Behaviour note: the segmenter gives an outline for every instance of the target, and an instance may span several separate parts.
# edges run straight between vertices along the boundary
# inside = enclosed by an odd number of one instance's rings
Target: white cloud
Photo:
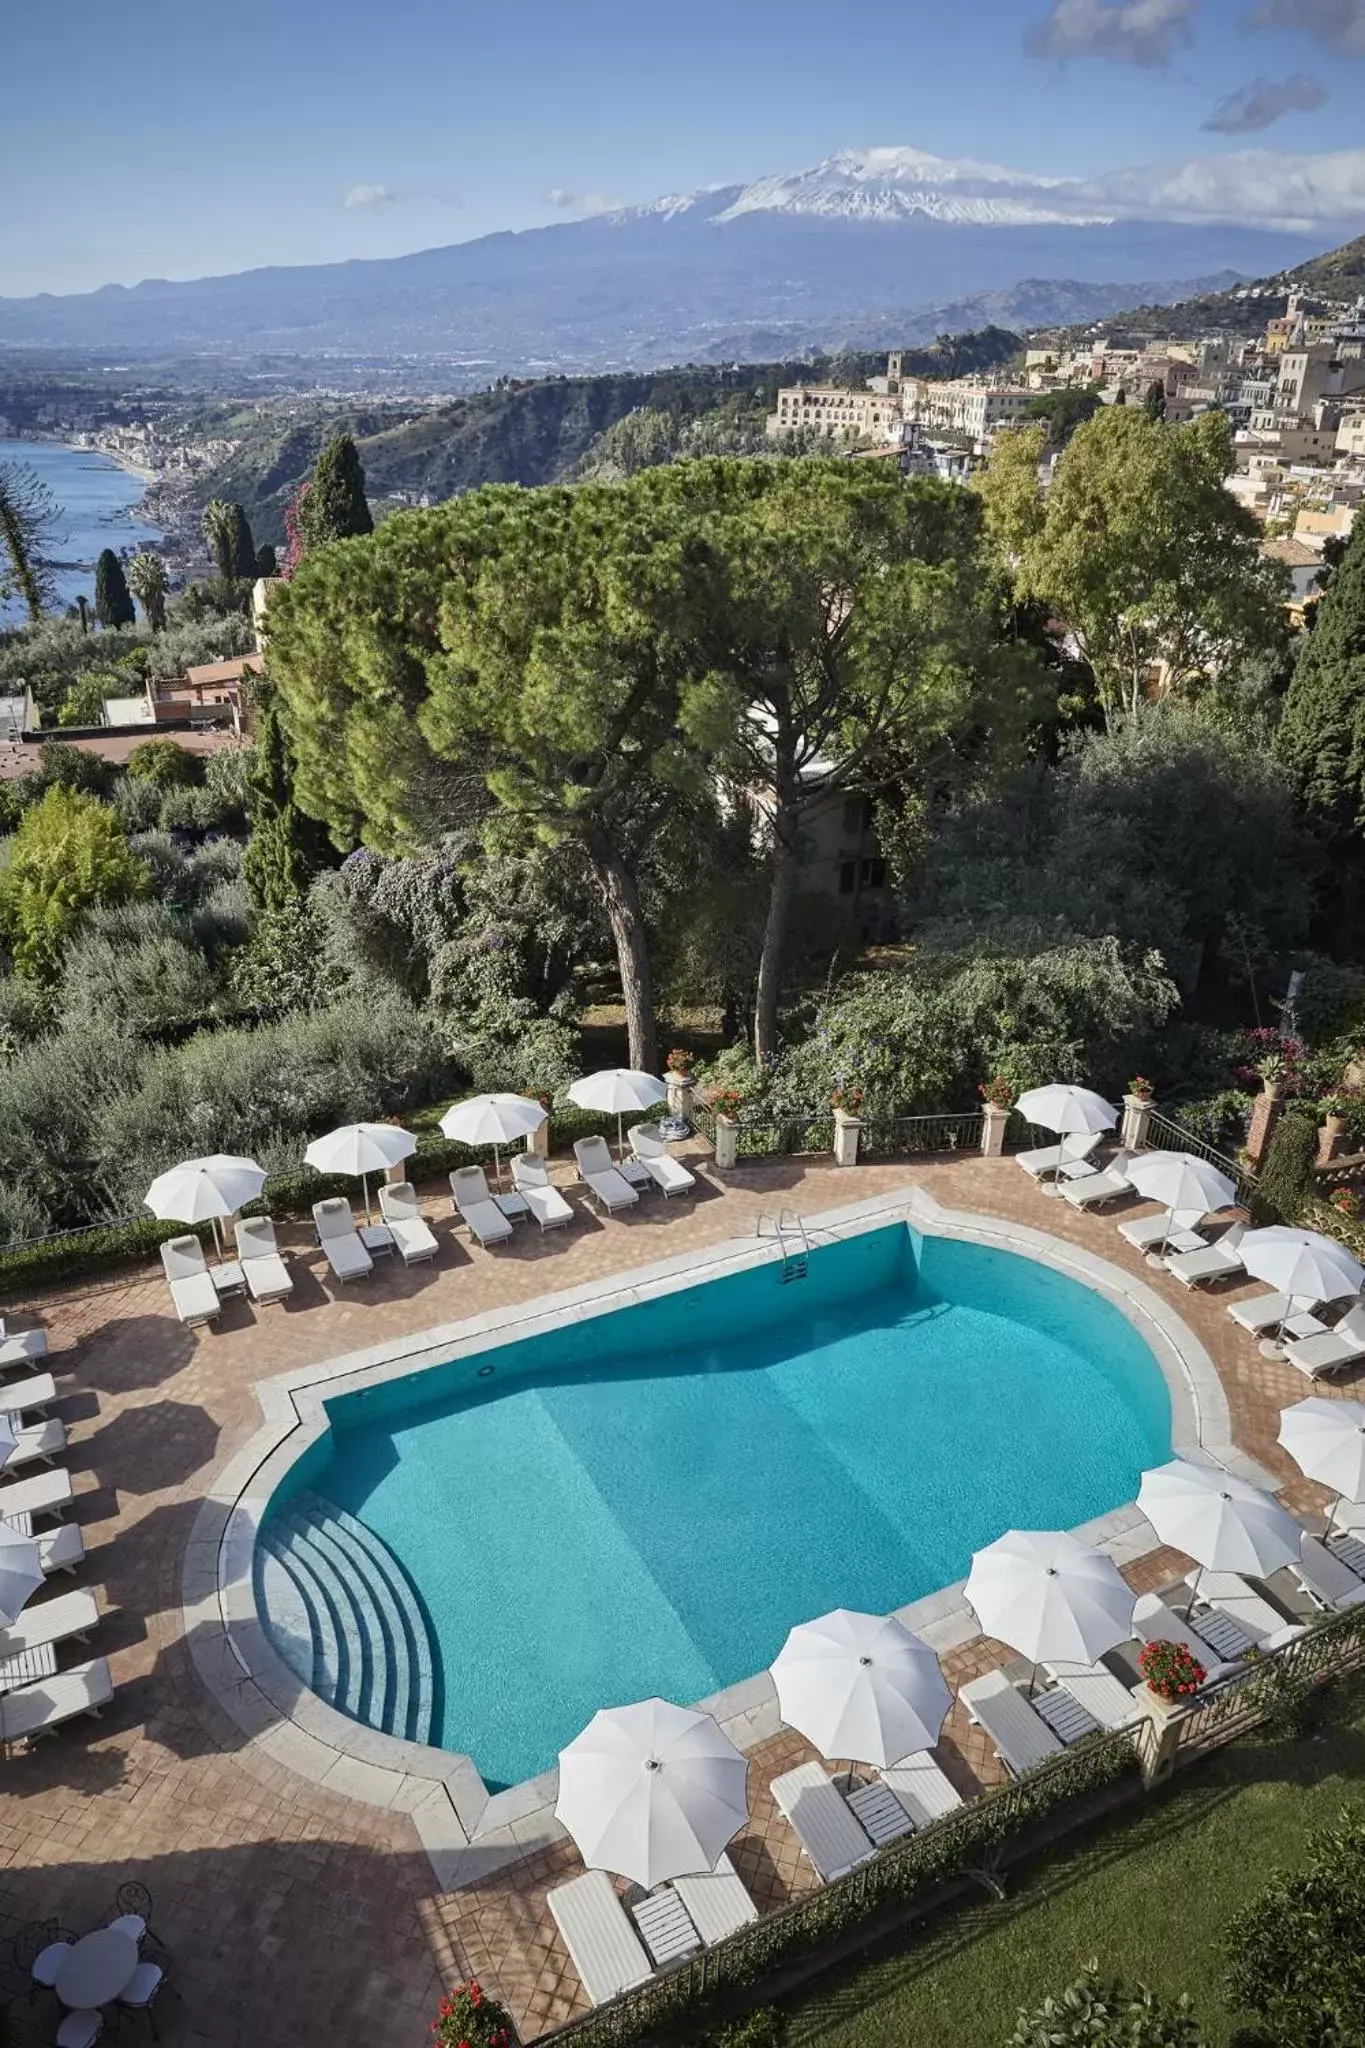
[[[1234,223],[1308,233],[1358,232],[1365,221],[1365,153],[1365,149],[1298,155],[1262,150],[1247,150],[1141,166],[1074,183],[1065,189],[1078,206],[1100,207],[1116,217]]]
[[[578,193],[562,187],[554,187],[544,194],[544,203],[554,209],[582,217],[595,216],[620,210],[626,203],[623,199],[599,193]]]
[[[1314,37],[1329,49],[1346,56],[1365,57],[1365,0],[1260,0],[1248,20],[1253,28],[1298,30]]]
[[[1289,112],[1313,110],[1323,105],[1329,96],[1321,80],[1299,72],[1279,82],[1259,77],[1220,100],[1202,126],[1207,130],[1232,134],[1264,130]]]
[[[1047,58],[1095,57],[1152,68],[1168,63],[1177,46],[1190,38],[1190,20],[1198,0],[1054,0],[1048,18],[1026,32],[1025,47],[1029,55]],[[1287,5],[1299,4],[1299,0],[1284,0]]]
[[[342,205],[347,210],[365,209],[397,203],[399,195],[389,187],[378,183],[360,183],[349,188],[343,196]]]

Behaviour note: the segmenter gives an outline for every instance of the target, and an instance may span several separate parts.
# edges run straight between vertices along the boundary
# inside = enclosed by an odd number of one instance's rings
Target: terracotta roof
[[[187,668],[184,681],[191,686],[202,687],[241,681],[246,673],[260,673],[264,666],[262,657],[257,654],[249,654],[239,658]]]
[[[1291,567],[1323,566],[1323,557],[1321,552],[1291,537],[1281,537],[1261,542],[1260,551],[1264,557],[1282,562]]]
[[[115,766],[125,765],[134,748],[151,738],[171,740],[185,751],[198,756],[207,756],[244,743],[230,728],[168,732],[149,725],[139,731],[111,734],[106,738],[89,738],[61,741],[57,743],[97,756]],[[41,767],[40,742],[0,743],[0,780],[14,779]],[[43,739],[56,738],[56,734],[44,734]]]

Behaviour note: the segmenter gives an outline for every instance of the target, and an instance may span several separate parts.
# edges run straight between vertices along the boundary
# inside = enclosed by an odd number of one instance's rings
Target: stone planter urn
[[[1319,1128],[1316,1163],[1319,1167],[1329,1165],[1344,1149],[1344,1140],[1347,1128],[1346,1118],[1330,1113]]]
[[[733,1171],[737,1162],[737,1144],[739,1125],[738,1120],[722,1113],[716,1113],[715,1120],[714,1163],[716,1170],[723,1173]]]

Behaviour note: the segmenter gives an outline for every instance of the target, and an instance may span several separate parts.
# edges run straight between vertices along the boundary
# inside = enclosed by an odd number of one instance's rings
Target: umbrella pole
[[[495,1162],[495,1178],[497,1189],[501,1193],[501,1169],[499,1144],[495,1140],[494,1144]]]
[[[1340,1505],[1342,1496],[1334,1496],[1327,1515],[1322,1539],[1325,1544],[1330,1535],[1338,1506]]]
[[[220,1264],[223,1259],[223,1243],[217,1217],[210,1217],[216,1248]]]
[[[1186,1617],[1187,1621],[1191,1619],[1193,1607],[1197,1595],[1199,1582],[1202,1576],[1203,1568],[1201,1564],[1196,1570],[1192,1584],[1189,1602],[1187,1606]]]
[[[1027,1697],[1031,1700],[1034,1696],[1036,1688],[1036,1682],[1038,1666],[1036,1659],[1032,1665]]]
[[[618,1159],[624,1160],[623,1113],[618,1110]]]
[[[368,1174],[362,1174],[362,1186],[367,1228],[371,1225],[372,1221],[368,1185]]]

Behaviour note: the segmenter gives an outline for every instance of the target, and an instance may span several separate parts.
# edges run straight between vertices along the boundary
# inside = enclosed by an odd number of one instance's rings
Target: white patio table
[[[139,1955],[137,1944],[129,1934],[112,1926],[92,1932],[73,1944],[58,1971],[54,1988],[61,2003],[71,2009],[88,2010],[97,2009],[117,1999],[127,1987],[138,1965]]]

